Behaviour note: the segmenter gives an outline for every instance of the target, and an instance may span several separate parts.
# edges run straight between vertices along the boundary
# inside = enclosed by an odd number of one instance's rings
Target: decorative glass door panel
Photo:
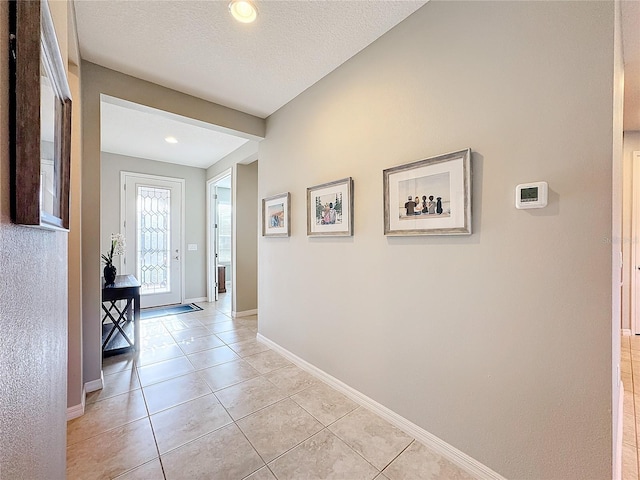
[[[164,293],[170,291],[170,279],[171,275],[170,266],[171,247],[170,242],[170,215],[171,193],[170,189],[147,186],[137,186],[137,235],[136,242],[138,246],[136,276],[141,283],[141,294]]]
[[[127,239],[127,250],[125,258],[125,273],[134,274],[141,284],[141,307],[148,307],[181,303],[182,297],[180,244],[181,246],[182,181],[147,175],[122,172],[124,200],[122,217]]]

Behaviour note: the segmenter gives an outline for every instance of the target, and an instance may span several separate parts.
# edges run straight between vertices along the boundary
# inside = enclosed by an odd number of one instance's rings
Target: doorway
[[[122,199],[121,220],[127,241],[124,262],[121,266],[125,273],[135,275],[141,283],[141,304],[142,308],[183,303],[183,271],[182,250],[183,228],[183,204],[184,180],[129,172],[121,172],[121,191]]]
[[[631,320],[629,326],[631,330],[626,333],[636,335],[640,333],[640,242],[630,241],[631,251],[630,292]],[[631,220],[631,238],[636,239],[640,238],[640,151],[634,151],[632,155],[632,197]],[[623,325],[623,332],[625,330]]]
[[[215,301],[228,303],[230,308],[231,303],[233,278],[232,245],[232,178],[230,170],[209,181],[207,185],[208,205],[208,248],[209,256],[208,295],[209,301]]]

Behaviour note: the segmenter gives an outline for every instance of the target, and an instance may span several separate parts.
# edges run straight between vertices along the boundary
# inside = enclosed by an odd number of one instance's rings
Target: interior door
[[[215,280],[213,288],[213,297],[215,301],[218,301],[219,291],[219,277],[218,273],[219,259],[219,243],[218,212],[218,203],[217,186],[213,185],[211,189],[211,207],[212,216],[211,223],[212,227],[213,251],[213,260],[212,264],[213,270],[213,277]]]
[[[640,334],[640,151],[633,151],[632,201],[632,240],[630,243],[631,262],[632,266],[630,274],[630,278],[631,288],[628,290],[631,297],[631,316],[632,318],[630,328],[632,334]],[[621,272],[621,278],[624,278],[624,273]],[[628,288],[623,285],[622,289],[626,290]]]
[[[138,174],[123,173],[124,213],[124,225],[126,238],[125,273],[134,274],[141,283],[141,308],[149,307],[182,303],[181,255],[182,235],[182,206],[183,182],[177,179],[168,179]]]

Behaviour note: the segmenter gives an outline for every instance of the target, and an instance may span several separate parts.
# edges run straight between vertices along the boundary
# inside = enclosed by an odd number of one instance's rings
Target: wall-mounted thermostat
[[[543,208],[547,206],[548,200],[548,186],[547,182],[535,182],[533,183],[521,184],[516,186],[515,199],[515,205],[517,209]]]

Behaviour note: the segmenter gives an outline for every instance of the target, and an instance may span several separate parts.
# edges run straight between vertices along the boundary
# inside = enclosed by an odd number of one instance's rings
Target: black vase
[[[109,265],[105,266],[103,271],[105,280],[105,285],[112,285],[115,283],[115,279],[117,274],[117,270],[115,266],[113,265]]]

